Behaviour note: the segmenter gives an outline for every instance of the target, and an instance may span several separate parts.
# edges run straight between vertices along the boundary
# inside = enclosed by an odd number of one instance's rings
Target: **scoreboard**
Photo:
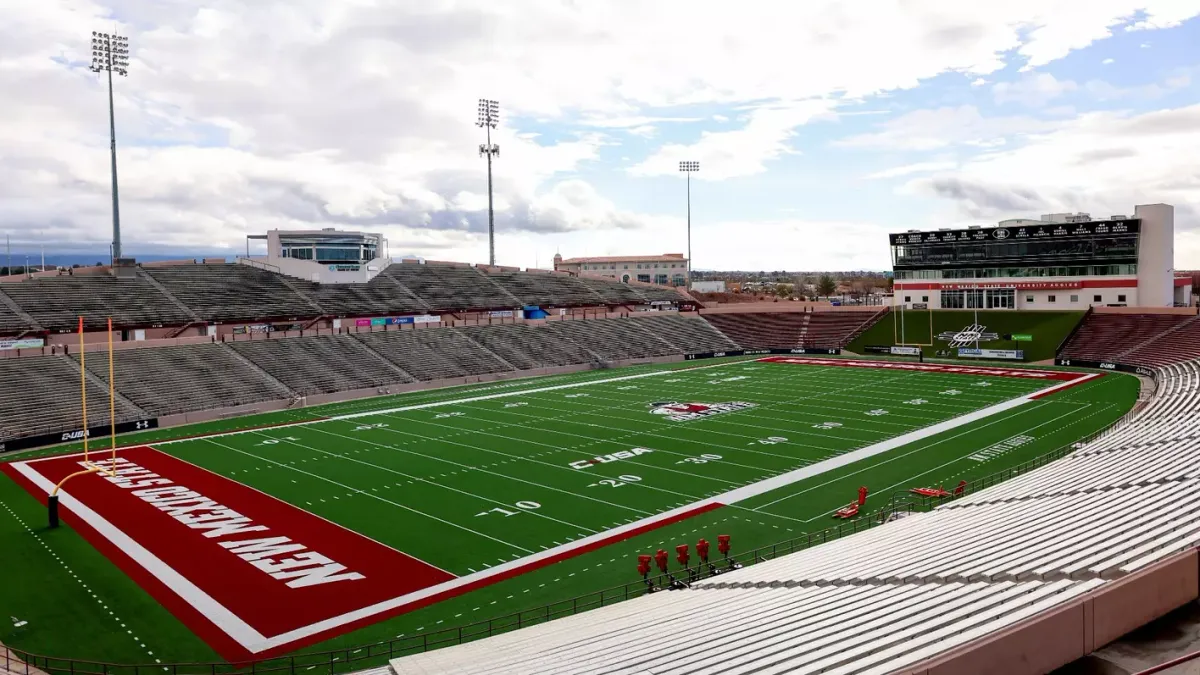
[[[1131,219],[1068,223],[1051,223],[1004,227],[889,234],[893,266],[897,269],[932,269],[962,267],[1025,266],[1039,266],[1061,264],[1137,264],[1141,220]]]

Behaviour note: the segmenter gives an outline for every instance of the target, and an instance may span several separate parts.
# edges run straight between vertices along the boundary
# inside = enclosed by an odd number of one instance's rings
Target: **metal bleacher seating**
[[[0,302],[0,335],[5,335],[18,334],[31,328],[29,322],[15,312],[5,302]],[[3,293],[4,287],[0,287],[0,294]]]
[[[514,370],[462,334],[450,329],[434,328],[428,329],[357,333],[352,337],[421,381],[471,376]]]
[[[1200,362],[1191,361],[1159,369],[1156,397],[1140,411],[1066,457],[1031,472],[946,503],[930,512],[912,514],[880,527],[694,583],[689,589],[658,593],[456,647],[395,659],[390,663],[397,675],[467,672],[482,674],[576,672],[885,674],[905,671],[955,648],[964,648],[1029,618],[1057,608],[1200,543]]]
[[[806,330],[802,336],[803,347],[835,348],[844,346],[876,322],[888,312],[885,308],[879,311],[871,313],[855,311],[838,311],[816,312],[810,314]]]
[[[109,316],[119,326],[177,325],[187,323],[191,318],[146,280],[139,278],[120,279],[107,275],[84,275],[80,274],[29,279],[21,282],[4,284],[2,291],[47,330],[75,330],[80,315],[85,316],[85,326],[90,329],[103,328]]]
[[[381,274],[364,284],[313,284],[311,289],[306,292],[321,308],[325,314],[333,316],[359,316],[421,313],[429,309],[428,305],[415,297],[388,275]]]
[[[113,365],[117,388],[122,395],[153,416],[159,416],[288,398],[291,394],[277,382],[245,367],[225,344],[197,344],[166,348],[147,348],[116,351]],[[88,371],[104,382],[108,381],[109,366],[107,355],[89,355],[86,363]]]
[[[322,335],[316,336],[230,342],[226,343],[236,352],[297,393],[306,395],[368,388],[415,381],[351,337],[344,335]]]
[[[488,272],[487,277],[520,301],[522,305],[545,306],[581,306],[606,304],[603,296],[580,282],[578,278],[557,274],[544,274],[516,272]]]
[[[739,345],[718,330],[711,324],[698,317],[689,317],[671,313],[660,313],[636,317],[642,327],[676,346],[680,353],[702,353],[742,349]]]
[[[81,378],[79,368],[66,356],[42,356],[33,358],[0,359],[0,409],[0,441],[74,430],[82,427],[82,412],[80,396]],[[109,392],[90,378],[87,382],[88,412],[88,426],[100,426],[109,422]],[[146,416],[119,399],[115,402],[117,422],[131,421]]]
[[[433,310],[500,309],[517,307],[521,302],[489,280],[486,275],[472,267],[453,265],[400,263],[390,265],[382,272],[409,289]]]
[[[522,370],[587,363],[595,359],[573,342],[562,340],[557,333],[547,327],[524,324],[502,324],[504,325],[473,326],[454,329],[462,332],[465,336],[493,352],[515,367]]]
[[[782,312],[778,313],[754,313],[702,314],[703,318],[743,347],[749,349],[788,348],[800,347],[803,331],[806,325],[808,314],[800,312]]]
[[[1084,319],[1080,326],[1060,352],[1060,357],[1079,360],[1126,363],[1142,365],[1158,365],[1188,359],[1183,353],[1172,356],[1176,341],[1165,338],[1177,331],[1186,328],[1186,324],[1195,323],[1196,316],[1169,314],[1111,314],[1091,312]],[[1145,359],[1140,361],[1124,358],[1136,352]],[[1151,346],[1149,351],[1142,351],[1142,347],[1149,347],[1152,342],[1158,342],[1157,348]]]
[[[646,301],[645,295],[639,292],[639,290],[632,286],[596,278],[584,277],[577,277],[579,283],[598,294],[608,304],[640,304]]]
[[[205,320],[224,321],[281,318],[311,317],[320,313],[314,305],[296,292],[293,288],[311,289],[316,285],[297,279],[286,279],[275,272],[239,264],[204,264],[154,267],[147,267],[143,270],[176,298]]]
[[[678,350],[640,325],[643,320],[631,318],[584,320],[550,322],[546,325],[563,339],[572,341],[605,361],[654,357],[678,353]]]

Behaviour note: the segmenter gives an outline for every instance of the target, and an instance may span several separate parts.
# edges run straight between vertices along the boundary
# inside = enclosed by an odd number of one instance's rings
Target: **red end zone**
[[[1065,371],[1031,369],[985,366],[966,366],[946,364],[899,362],[879,360],[832,359],[779,356],[773,356],[757,360],[763,362],[821,366],[833,366],[942,373],[998,377],[1007,377],[1053,381],[1072,381],[1090,378],[1094,374]]]
[[[91,474],[74,477],[60,493],[63,519],[222,656],[231,661],[247,661],[285,653],[418,608],[540,568],[721,507],[715,499],[704,500],[460,578],[267,494],[148,447],[118,449],[117,476]],[[1,470],[43,502],[60,479],[81,469],[81,454],[22,462],[0,463]]]
[[[120,450],[115,478],[93,473],[73,478],[60,494],[67,521],[227,659],[244,659],[254,654],[247,645],[456,578],[449,573],[273,497],[148,447]],[[80,470],[81,456],[74,456],[2,465],[5,472],[43,500],[51,487],[69,474]]]

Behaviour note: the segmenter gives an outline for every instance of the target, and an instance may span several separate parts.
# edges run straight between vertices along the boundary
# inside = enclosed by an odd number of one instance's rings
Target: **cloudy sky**
[[[1176,267],[1200,269],[1200,4],[1193,0],[855,0],[763,0],[745,3],[703,0],[0,0],[0,233],[11,234],[15,248],[106,251],[111,232],[106,82],[89,71],[91,30],[116,31],[131,38],[130,75],[115,82],[122,220],[126,253],[243,251],[245,235],[275,228],[333,227],[384,232],[393,253],[472,262],[487,261],[487,183],[475,112],[481,96],[501,101],[495,181],[498,263],[545,267],[556,250],[567,256],[676,252],[686,249],[686,185],[678,161],[701,162],[691,184],[695,267],[703,269],[885,269],[887,231],[994,222],[1002,218],[1081,210],[1100,216],[1131,213],[1136,203],[1164,202],[1176,205]]]

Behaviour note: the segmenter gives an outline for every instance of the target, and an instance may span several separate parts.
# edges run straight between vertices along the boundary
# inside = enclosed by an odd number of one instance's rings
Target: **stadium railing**
[[[922,497],[907,491],[895,491],[889,501],[889,509],[895,509],[898,504],[903,504],[905,509],[911,512],[926,512],[937,506],[945,504],[1037,469],[1073,453],[1083,446],[1122,430],[1136,419],[1142,407],[1136,406],[1110,426],[1012,467],[968,482],[961,493],[949,495],[945,497]]]
[[[708,566],[696,565],[595,592],[478,622],[393,639],[376,643],[248,662],[122,664],[60,658],[34,654],[10,647],[0,662],[0,672],[6,670],[16,675],[38,675],[39,671],[53,675],[146,675],[168,673],[172,675],[198,675],[271,674],[306,675],[342,673],[383,665],[390,659],[481,639],[656,592],[667,592],[681,580],[688,584],[729,571],[735,565],[745,567],[799,551],[889,522],[898,513],[914,512],[915,500],[893,499],[886,508],[873,512],[867,517],[845,522],[824,530],[726,557],[711,559]]]

